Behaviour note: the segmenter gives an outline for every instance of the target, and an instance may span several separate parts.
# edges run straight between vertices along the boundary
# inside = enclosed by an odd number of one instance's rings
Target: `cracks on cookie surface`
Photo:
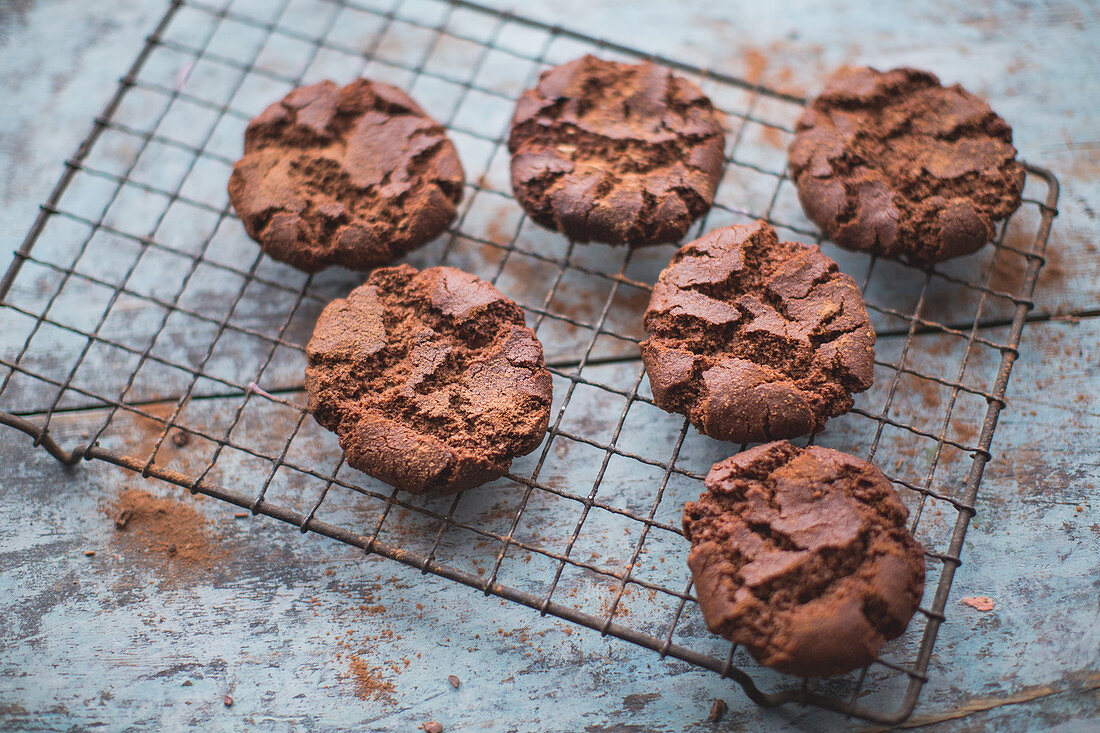
[[[707,478],[707,493],[684,507],[684,530],[692,545],[692,570],[698,582],[701,573],[723,577],[722,583],[711,581],[698,592],[719,593],[720,598],[701,598],[711,627],[736,643],[744,644],[762,662],[782,669],[782,660],[801,657],[788,646],[803,615],[802,607],[815,603],[816,613],[842,614],[847,600],[854,599],[871,633],[879,635],[871,647],[900,634],[918,604],[924,580],[923,549],[905,530],[906,510],[885,478],[869,464],[829,449],[798,449],[788,443],[772,443],[715,464]],[[884,566],[887,574],[903,567],[904,580],[881,580]]]
[[[518,105],[509,136],[513,184],[518,200],[539,224],[562,231],[579,242],[594,239],[615,244],[643,245],[677,240],[711,204],[720,170],[724,134],[710,101],[688,83],[650,65],[625,65],[586,57],[544,74],[536,89],[525,92]],[[562,80],[568,66],[568,83]]]
[[[418,274],[412,268],[404,266],[374,271],[364,287],[373,288],[375,303],[366,309],[378,313],[382,333],[380,348],[367,355],[335,349],[310,349],[307,379],[311,408],[319,423],[339,434],[346,451],[365,415],[380,415],[417,434],[439,441],[458,456],[438,478],[438,485],[449,486],[455,471],[469,470],[457,464],[470,461],[500,475],[513,457],[532,450],[542,439],[550,403],[550,378],[533,334],[524,324],[522,310],[483,282],[448,268],[435,268]],[[455,277],[472,288],[474,302],[458,301],[472,312],[456,313],[437,301],[439,289],[447,290],[446,277]],[[338,322],[336,310],[330,319],[323,313],[314,335]],[[340,300],[328,307],[340,309]]]
[[[895,256],[902,255],[921,265],[974,251],[993,236],[995,222],[1008,216],[1019,206],[1024,172],[1017,160],[1010,127],[984,102],[957,85],[944,89],[933,75],[911,70],[876,72],[867,69],[837,73],[799,122],[791,149],[790,168],[808,212],[829,236],[845,246]]]
[[[402,92],[379,83],[360,80],[340,89],[329,81],[295,90],[251,123],[246,134],[245,156],[236,164],[229,186],[230,197],[250,234],[273,256],[309,272],[335,263],[359,270],[383,264],[435,237],[453,219],[463,192],[463,173],[455,150],[442,127],[430,119]]]
[[[794,436],[779,426],[783,416],[764,409],[757,427],[746,424],[729,434],[706,430],[704,373],[733,359],[745,360],[762,368],[757,377],[771,383],[789,384],[799,392],[816,415],[809,429],[819,430],[827,419],[851,409],[851,393],[870,387],[869,378],[850,371],[846,359],[838,359],[841,352],[864,365],[869,375],[874,337],[856,285],[816,248],[795,243],[779,243],[770,227],[761,222],[751,227],[735,227],[719,230],[681,248],[661,277],[643,321],[649,337],[642,350],[652,382],[656,368],[659,382],[662,359],[682,359],[684,351],[692,355],[691,373],[655,390],[655,398],[663,408],[688,415],[696,427],[716,437],[734,440],[763,440]]]

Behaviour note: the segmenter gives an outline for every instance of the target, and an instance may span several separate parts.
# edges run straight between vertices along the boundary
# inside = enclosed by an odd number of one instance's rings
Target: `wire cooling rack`
[[[1050,173],[1029,166],[1024,204],[982,254],[923,269],[823,246],[860,284],[878,335],[875,385],[815,441],[876,460],[911,507],[911,528],[928,550],[926,597],[908,629],[871,667],[837,679],[795,681],[756,665],[744,651],[707,632],[692,592],[679,520],[683,502],[696,498],[709,465],[741,448],[709,439],[654,406],[639,358],[640,323],[653,281],[674,250],[669,246],[634,251],[573,243],[529,223],[510,195],[505,135],[514,100],[547,67],[589,52],[617,60],[655,59],[697,82],[727,116],[727,163],[714,208],[695,231],[764,217],[787,239],[821,242],[802,214],[785,171],[785,148],[804,100],[725,75],[463,1],[174,0],[72,159],[0,285],[1,422],[22,430],[61,461],[101,460],[208,495],[627,641],[732,678],[762,706],[799,701],[886,724],[909,716],[923,684],[1000,411],[1057,203],[1057,182]],[[224,188],[250,118],[295,86],[329,77],[344,84],[361,74],[400,85],[450,129],[469,177],[459,217],[445,236],[408,258],[418,268],[444,262],[481,275],[522,304],[544,345],[555,383],[551,424],[541,448],[515,462],[507,477],[455,497],[409,497],[344,466],[336,439],[309,419],[301,389],[305,344],[321,307],[360,283],[363,275],[336,270],[309,277],[261,255],[230,210]],[[75,412],[98,423],[71,452],[59,446],[48,430]]]

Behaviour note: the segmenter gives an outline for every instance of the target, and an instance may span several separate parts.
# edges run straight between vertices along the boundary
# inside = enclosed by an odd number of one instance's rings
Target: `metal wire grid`
[[[683,500],[696,496],[708,464],[734,451],[655,408],[637,356],[638,322],[652,283],[672,248],[630,251],[572,243],[532,226],[510,198],[504,140],[511,103],[542,69],[585,52],[622,59],[655,58],[639,51],[464,1],[396,0],[381,8],[359,1],[280,0],[276,2],[174,0],[73,158],[0,285],[6,333],[25,335],[5,342],[2,422],[23,430],[65,463],[99,459],[215,497],[392,559],[731,677],[762,706],[801,701],[881,723],[908,717],[923,683],[989,450],[1057,203],[1057,180],[1030,166],[1025,207],[1001,228],[975,279],[975,264],[918,269],[833,249],[828,251],[860,282],[879,337],[875,387],[851,412],[817,440],[869,456],[900,455],[897,467],[882,465],[912,508],[911,528],[927,545],[930,596],[890,654],[854,676],[791,685],[704,629],[682,558],[686,550],[677,519]],[[443,238],[409,258],[418,267],[444,262],[477,272],[523,303],[546,347],[556,385],[553,418],[543,445],[498,483],[451,498],[405,496],[346,468],[333,438],[309,421],[300,396],[303,345],[320,307],[359,282],[346,272],[306,277],[259,255],[230,211],[223,187],[246,121],[291,87],[326,76],[344,80],[363,74],[401,84],[452,130],[470,179],[458,221]],[[699,83],[729,118],[727,170],[712,211],[696,230],[761,217],[775,224],[784,237],[820,242],[793,202],[781,143],[804,100],[716,72],[656,57]],[[58,414],[101,408],[100,427],[72,452],[61,448],[47,431]],[[948,394],[947,401],[901,416],[913,381]],[[207,222],[205,235],[183,243],[173,234],[180,211]],[[207,426],[195,405],[232,405],[227,423]],[[94,151],[125,148],[118,167],[97,166]],[[225,487],[238,477],[267,476],[255,493]],[[924,445],[925,472],[911,472],[906,447]],[[934,312],[945,299],[970,318],[938,318]],[[191,459],[182,459],[170,439],[198,444]],[[122,110],[136,94],[143,98],[134,121]],[[151,442],[135,439],[139,424],[155,425]],[[126,268],[115,266],[124,242],[134,250]],[[86,303],[80,318],[70,317],[69,296]],[[181,350],[169,343],[192,330],[199,334]],[[164,257],[179,266],[174,278],[165,278]],[[959,363],[953,372],[923,364]],[[245,339],[257,348],[231,351]],[[206,112],[208,125],[190,124]]]

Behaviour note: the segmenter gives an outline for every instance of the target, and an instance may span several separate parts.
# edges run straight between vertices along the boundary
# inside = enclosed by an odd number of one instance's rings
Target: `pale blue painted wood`
[[[232,509],[208,500],[196,503],[225,537],[225,565],[191,583],[167,580],[140,558],[112,546],[113,526],[101,509],[122,487],[145,486],[137,477],[94,462],[66,471],[18,434],[3,430],[0,443],[0,721],[11,728],[242,728],[323,730],[348,727],[407,730],[434,718],[451,730],[700,730],[714,697],[731,705],[722,728],[818,729],[843,725],[835,715],[793,708],[771,713],[757,709],[728,681],[441,581],[269,521],[232,519]],[[1026,700],[944,722],[939,728],[1085,729],[1100,722],[1100,613],[1099,415],[1094,398],[1100,384],[1099,320],[1032,323],[1026,332],[980,499],[917,717],[947,715],[991,706],[974,699]],[[623,9],[615,2],[524,3],[524,12],[605,34],[611,39],[810,93],[830,69],[841,62],[924,66],[983,95],[1013,124],[1022,157],[1056,171],[1064,190],[1036,312],[1095,313],[1100,209],[1095,132],[1100,98],[1091,63],[1098,55],[1097,8],[1087,3],[911,6],[905,3],[723,7],[696,1]],[[161,2],[129,0],[104,8],[71,0],[38,1],[0,7],[5,105],[0,115],[1,248],[15,248],[58,174],[164,7]],[[347,679],[349,650],[393,682],[395,703],[358,699]],[[88,410],[58,417],[53,430],[66,445],[99,426],[100,414]],[[995,610],[984,613],[959,604],[962,597],[992,596]],[[207,421],[218,422],[236,403],[211,401]],[[27,409],[41,409],[41,392],[29,387],[23,392]],[[5,355],[20,340],[14,330],[0,334]],[[226,478],[255,482],[246,465]],[[260,327],[273,317],[258,310],[247,315]],[[596,404],[580,416],[601,425]],[[94,373],[110,378],[106,357]],[[899,450],[891,456],[903,467],[909,457]],[[449,673],[462,680],[457,691],[446,681]],[[78,302],[61,311],[79,316]],[[359,609],[382,605],[384,615]]]

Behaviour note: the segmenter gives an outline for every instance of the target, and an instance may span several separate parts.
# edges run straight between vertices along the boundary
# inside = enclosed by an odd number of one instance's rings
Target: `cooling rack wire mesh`
[[[707,632],[692,592],[680,522],[682,504],[698,496],[708,466],[742,448],[707,438],[654,406],[638,353],[642,311],[672,246],[636,250],[575,244],[533,225],[511,197],[505,136],[514,101],[543,69],[587,53],[618,60],[655,59],[698,83],[727,117],[726,165],[713,209],[691,232],[764,218],[786,239],[822,243],[802,214],[785,169],[785,149],[804,100],[735,78],[467,2],[424,0],[174,0],[75,155],[0,286],[0,421],[23,430],[62,461],[99,460],[192,489],[390,558],[732,678],[763,706],[800,700],[876,722],[901,721],[912,711],[923,683],[996,425],[1057,202],[1057,181],[1047,172],[1029,167],[1024,204],[980,255],[923,270],[822,245],[860,285],[878,336],[874,386],[815,441],[876,461],[910,506],[910,527],[927,548],[928,582],[920,609],[906,631],[867,669],[831,680],[793,680],[757,666],[746,652]],[[550,426],[543,444],[498,481],[454,497],[415,497],[400,493],[345,466],[336,439],[309,419],[302,390],[305,345],[320,309],[361,282],[361,274],[335,270],[308,276],[261,255],[230,209],[224,187],[250,118],[295,86],[327,78],[345,83],[360,75],[400,85],[450,130],[468,175],[458,220],[441,238],[407,258],[417,268],[447,263],[484,277],[522,305],[544,346],[555,384]],[[74,411],[98,421],[71,452],[59,446],[47,432]]]

